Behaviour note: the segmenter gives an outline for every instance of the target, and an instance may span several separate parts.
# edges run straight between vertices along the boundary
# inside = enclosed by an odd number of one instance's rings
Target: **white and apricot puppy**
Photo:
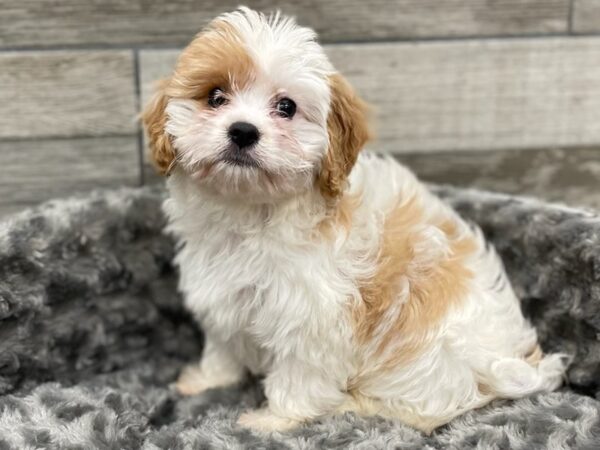
[[[477,231],[431,193],[408,170],[391,159],[360,153],[369,137],[365,105],[329,62],[313,31],[277,14],[268,16],[244,8],[216,18],[181,54],[171,77],[163,81],[158,92],[143,114],[156,167],[168,176],[169,199],[164,203],[171,230],[182,244],[176,260],[181,272],[180,286],[187,307],[195,314],[207,336],[202,361],[184,371],[177,384],[180,393],[191,394],[241,381],[247,370],[263,376],[268,405],[263,409],[246,413],[238,420],[242,425],[259,430],[284,430],[316,418],[343,411],[396,418],[427,432],[464,412],[499,397],[514,398],[560,386],[565,364],[561,355],[542,356],[534,330],[525,319],[498,257]]]

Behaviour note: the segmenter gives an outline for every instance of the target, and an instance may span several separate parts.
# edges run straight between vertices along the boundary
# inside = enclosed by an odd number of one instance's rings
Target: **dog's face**
[[[333,69],[310,29],[299,27],[291,20],[278,16],[266,17],[247,8],[216,18],[181,54],[172,77],[164,82],[154,100],[143,113],[156,165],[164,173],[176,169],[193,178],[199,186],[222,195],[260,201],[267,201],[301,192],[318,185],[325,195],[336,196],[368,136],[363,105],[345,81]]]

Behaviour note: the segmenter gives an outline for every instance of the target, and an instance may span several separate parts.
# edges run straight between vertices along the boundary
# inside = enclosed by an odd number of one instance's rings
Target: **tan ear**
[[[153,163],[156,168],[162,175],[166,175],[170,170],[175,159],[175,151],[170,140],[170,136],[166,133],[165,129],[167,118],[165,110],[168,102],[168,98],[164,91],[169,80],[164,80],[159,83],[157,92],[153,98],[144,109],[141,117],[146,130],[149,141],[150,153]]]
[[[318,180],[320,190],[325,197],[335,198],[342,194],[345,188],[348,176],[357,159],[359,153],[370,137],[370,133],[368,125],[368,106],[357,94],[345,78],[338,74],[333,74],[329,79],[331,94],[331,104],[328,119],[329,146],[327,153],[324,158]]]

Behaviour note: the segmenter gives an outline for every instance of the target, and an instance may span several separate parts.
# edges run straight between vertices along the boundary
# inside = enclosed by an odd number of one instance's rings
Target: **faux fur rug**
[[[181,300],[176,291],[176,275],[171,264],[174,251],[172,241],[161,233],[165,221],[159,210],[163,192],[155,188],[95,193],[88,197],[51,202],[0,223],[0,448],[120,449],[255,448],[292,449],[333,448],[432,448],[600,449],[600,361],[600,218],[591,213],[505,196],[446,188],[434,188],[469,219],[478,222],[500,251],[527,314],[537,326],[544,349],[570,352],[576,358],[568,374],[568,386],[559,392],[513,401],[498,401],[487,407],[470,413],[427,436],[397,422],[375,418],[365,419],[349,414],[320,421],[290,433],[261,436],[242,429],[234,424],[241,410],[259,405],[264,400],[259,381],[183,399],[169,389],[183,363],[199,358],[203,338],[181,306]]]

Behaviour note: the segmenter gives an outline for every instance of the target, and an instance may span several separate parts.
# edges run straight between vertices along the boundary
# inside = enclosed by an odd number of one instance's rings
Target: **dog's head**
[[[162,82],[156,95],[143,113],[155,165],[164,175],[174,169],[194,179],[199,186],[222,195],[260,201],[268,201],[316,188],[326,197],[336,197],[343,191],[346,179],[368,137],[365,105],[342,76],[335,72],[311,29],[297,26],[293,19],[283,17],[278,14],[267,16],[245,8],[220,16],[195,38],[179,57],[173,75]]]

